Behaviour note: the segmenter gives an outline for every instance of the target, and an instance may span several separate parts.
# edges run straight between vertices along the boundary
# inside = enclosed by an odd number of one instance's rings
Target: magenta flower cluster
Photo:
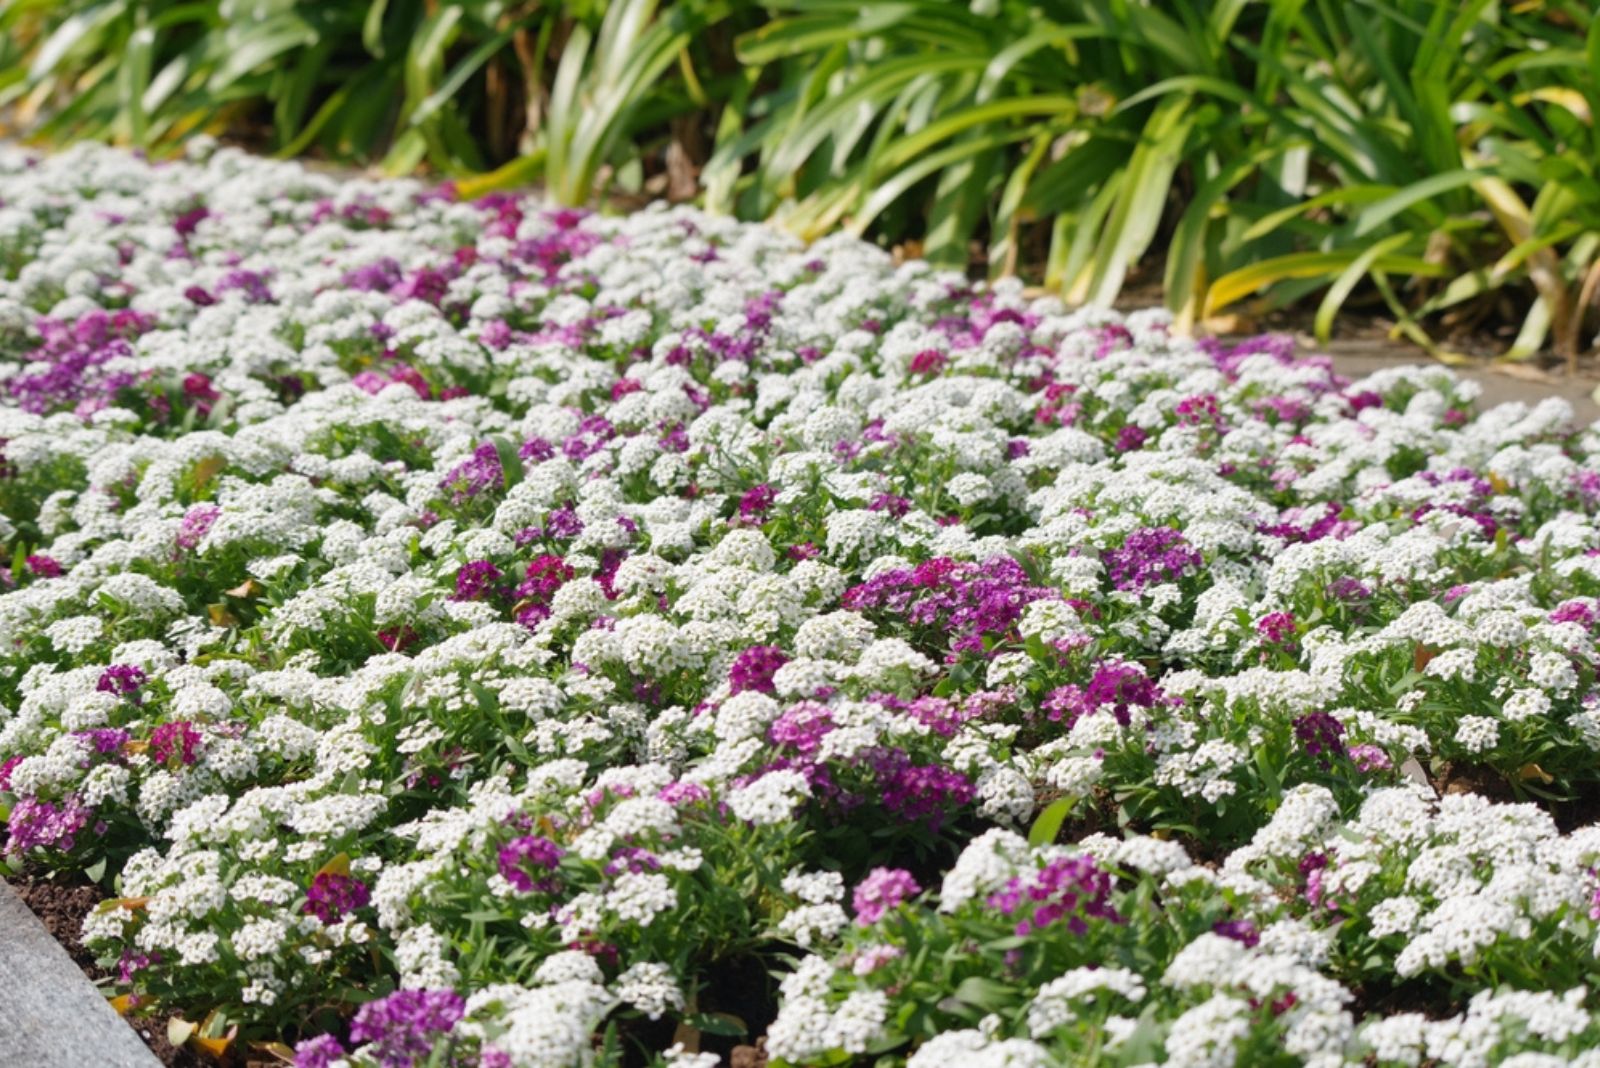
[[[325,924],[335,924],[347,914],[368,904],[370,899],[370,891],[366,884],[347,874],[327,871],[316,874],[307,892],[307,898],[302,909],[304,913],[315,916]]]
[[[1086,933],[1091,918],[1119,924],[1123,920],[1109,902],[1113,881],[1110,874],[1099,868],[1093,856],[1059,856],[1035,874],[1014,876],[1002,889],[988,896],[987,903],[1006,917],[1017,917],[1014,930],[1018,936],[1027,936],[1046,930],[1057,923],[1064,923],[1069,932],[1079,935]]]
[[[885,914],[920,892],[921,888],[909,871],[896,868],[875,867],[856,887],[852,899],[857,924],[864,926],[869,926],[878,922]]]
[[[845,608],[858,611],[877,610],[892,615],[902,615],[915,625],[939,629],[951,635],[950,653],[984,652],[998,642],[1014,636],[1015,627],[1028,603],[1061,595],[1054,589],[1033,584],[1019,562],[1008,557],[994,557],[980,564],[939,557],[909,569],[893,569],[846,590],[841,600]]]
[[[1177,530],[1165,526],[1141,528],[1129,534],[1120,547],[1109,549],[1102,556],[1113,586],[1117,590],[1139,591],[1156,584],[1177,581],[1201,567],[1204,559]]]

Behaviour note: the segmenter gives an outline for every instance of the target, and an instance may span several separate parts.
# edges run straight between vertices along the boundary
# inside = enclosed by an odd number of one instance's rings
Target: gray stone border
[[[4,879],[0,881],[0,1064],[17,1068],[159,1068],[161,1064]]]

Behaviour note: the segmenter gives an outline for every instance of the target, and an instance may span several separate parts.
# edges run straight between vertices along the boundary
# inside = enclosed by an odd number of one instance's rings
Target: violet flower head
[[[730,668],[729,675],[731,693],[736,694],[749,690],[771,695],[776,693],[774,679],[777,671],[790,661],[778,646],[752,646],[739,653]]]
[[[1183,398],[1175,407],[1175,412],[1179,426],[1208,428],[1220,432],[1224,430],[1217,398],[1210,393]]]
[[[11,787],[11,777],[16,766],[26,759],[26,754],[16,753],[0,761],[0,791],[9,791]]]
[[[1143,428],[1132,425],[1126,425],[1118,430],[1113,446],[1114,450],[1120,453],[1139,450],[1148,440],[1149,435]]]
[[[768,738],[775,746],[793,751],[803,760],[811,759],[821,746],[823,738],[835,728],[831,711],[827,706],[813,702],[802,702],[785,710],[768,728]]]
[[[910,873],[904,869],[876,867],[855,888],[852,903],[858,925],[869,926],[879,921],[884,914],[920,892],[921,888]]]
[[[485,442],[476,448],[471,458],[462,462],[448,472],[439,484],[439,488],[449,492],[452,504],[458,506],[491,489],[496,489],[504,486],[504,472],[498,452],[494,444]]]
[[[890,570],[845,591],[840,602],[848,611],[879,610],[891,615],[903,615],[913,624],[940,630],[951,637],[951,652],[994,652],[994,646],[1015,636],[1015,629],[1028,603],[1061,596],[1057,590],[1032,584],[1020,563],[1003,555],[978,564],[941,557],[924,562],[913,569]]]
[[[1328,584],[1324,592],[1328,598],[1350,604],[1359,604],[1368,600],[1374,595],[1372,589],[1360,580],[1348,577],[1341,577]]]
[[[294,1048],[295,1055],[294,1068],[329,1068],[338,1061],[347,1056],[347,1051],[334,1035],[324,1034],[299,1042]]]
[[[543,554],[528,563],[524,578],[513,593],[517,601],[515,612],[518,622],[532,630],[550,615],[550,607],[557,591],[576,573],[559,555]]]
[[[307,898],[302,910],[305,914],[314,915],[325,924],[333,924],[343,918],[347,913],[366,906],[370,899],[370,892],[366,884],[346,874],[331,872],[320,872],[314,878],[307,892]]]
[[[118,981],[123,984],[132,984],[135,974],[161,961],[162,957],[160,953],[136,953],[130,948],[125,948],[122,952],[117,965]]]
[[[119,753],[130,739],[130,732],[122,728],[92,728],[74,732],[74,736],[86,742],[95,755],[108,756]]]
[[[1212,925],[1213,932],[1223,937],[1239,942],[1248,948],[1252,948],[1259,944],[1260,934],[1256,927],[1251,921],[1243,919],[1220,921]]]
[[[19,799],[11,810],[7,823],[8,837],[3,854],[8,855],[21,854],[40,848],[56,849],[65,852],[74,848],[77,836],[89,822],[93,814],[76,794],[70,794],[58,804],[29,795]]]
[[[553,884],[547,876],[536,881],[529,869],[542,869],[548,873],[553,873],[564,853],[561,847],[549,839],[541,836],[528,835],[513,839],[498,850],[497,861],[500,875],[517,890],[526,894],[537,889],[549,890]]]
[[[97,691],[111,693],[117,696],[137,698],[137,693],[147,680],[146,672],[140,666],[128,664],[114,664],[107,667],[99,677],[96,687]]]
[[[911,503],[907,498],[891,493],[882,493],[875,497],[869,504],[869,511],[885,511],[892,517],[897,519],[902,518],[910,511]]]
[[[488,560],[476,560],[465,563],[458,569],[455,579],[455,591],[451,599],[458,601],[476,601],[487,595],[497,592],[496,584],[503,574],[500,569]]]
[[[1121,924],[1123,919],[1110,904],[1112,880],[1109,874],[1099,868],[1092,856],[1080,855],[1055,858],[1035,875],[1013,877],[1003,888],[989,896],[987,903],[1006,917],[1019,916],[1013,930],[1019,936],[1027,936],[1061,922],[1075,935],[1087,933],[1090,918]]]
[[[968,777],[960,772],[938,764],[920,765],[913,762],[905,750],[898,748],[882,748],[867,754],[866,761],[876,775],[878,790],[877,801],[884,809],[908,821],[925,821],[932,829],[937,829],[947,812],[970,803],[977,797],[976,788]]]
[[[415,1068],[426,1061],[440,1041],[449,1034],[464,1015],[465,1001],[460,994],[448,989],[418,990],[407,988],[366,1004],[356,1013],[351,1025],[351,1041],[369,1044],[364,1052],[383,1068]]]
[[[1051,721],[1063,721],[1069,729],[1083,717],[1108,709],[1120,725],[1128,726],[1131,721],[1131,708],[1149,709],[1168,699],[1140,664],[1112,659],[1097,664],[1089,683],[1085,687],[1069,684],[1052,690],[1041,703]]]
[[[194,765],[202,737],[189,721],[175,721],[158,726],[152,731],[149,741],[149,754],[156,764],[166,764],[175,754],[184,766]]]
[[[198,504],[189,508],[184,514],[175,537],[175,541],[178,548],[189,551],[196,549],[222,513],[220,507],[210,504]]]
[[[1576,622],[1591,630],[1595,627],[1598,617],[1593,607],[1582,600],[1568,600],[1549,613],[1548,620],[1552,623],[1561,623]]]
[[[740,499],[738,507],[739,516],[743,520],[751,522],[762,522],[775,502],[776,491],[770,484],[762,483],[745,492]]]
[[[565,505],[550,512],[546,521],[545,532],[548,537],[559,539],[573,539],[583,532],[584,526],[573,506]]]
[[[1177,530],[1163,526],[1141,528],[1130,533],[1119,548],[1105,550],[1104,560],[1114,588],[1138,592],[1149,586],[1178,580],[1187,573],[1202,566],[1203,558]]]
[[[1294,643],[1296,635],[1296,621],[1292,613],[1281,611],[1267,614],[1256,622],[1256,631],[1263,641],[1268,644],[1288,647]]]
[[[1392,760],[1382,748],[1371,744],[1359,744],[1349,747],[1348,754],[1359,770],[1365,773],[1390,770],[1393,766]]]
[[[1328,712],[1313,712],[1296,718],[1293,722],[1295,734],[1308,756],[1314,757],[1325,770],[1330,766],[1329,757],[1342,757],[1347,754],[1342,741],[1345,728],[1342,722]]]
[[[697,783],[687,782],[673,782],[662,787],[657,794],[660,799],[675,807],[703,802],[710,798],[710,793],[705,787]]]

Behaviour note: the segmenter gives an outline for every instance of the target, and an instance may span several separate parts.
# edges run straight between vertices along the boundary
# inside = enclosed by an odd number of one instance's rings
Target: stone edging
[[[160,1063],[10,887],[0,879],[0,1065],[34,1068],[159,1068]]]

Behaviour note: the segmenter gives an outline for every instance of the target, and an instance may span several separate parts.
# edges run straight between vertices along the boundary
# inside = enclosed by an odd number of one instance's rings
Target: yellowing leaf
[[[197,1025],[179,1017],[175,1016],[169,1019],[167,1029],[167,1038],[169,1043],[175,1047],[183,1047],[197,1030]]]
[[[295,1059],[294,1050],[285,1043],[277,1042],[253,1042],[249,1047],[252,1052],[269,1056],[284,1064],[293,1064]]]
[[[133,1006],[133,995],[129,994],[122,994],[109,999],[109,1003],[114,1010],[121,1016],[127,1016]]]
[[[1536,89],[1526,94],[1519,94],[1518,103],[1525,103],[1528,98],[1558,105],[1566,109],[1581,121],[1587,124],[1593,120],[1587,100],[1583,94],[1573,88],[1550,86]]]
[[[1521,781],[1538,781],[1545,785],[1551,785],[1555,780],[1536,763],[1527,763],[1520,768],[1518,774]]]
[[[239,621],[229,610],[225,604],[214,604],[206,607],[212,624],[218,627],[235,627],[239,626]]]
[[[225,458],[213,455],[205,458],[198,462],[194,470],[194,483],[197,488],[202,488],[226,467],[227,462]]]
[[[226,595],[239,598],[249,598],[259,595],[263,588],[252,579],[247,579],[238,586],[223,591]]]
[[[493,171],[460,179],[456,182],[457,195],[463,200],[472,200],[487,194],[528,184],[538,177],[544,166],[545,154],[542,148],[529,155],[519,157]]]
[[[142,897],[125,897],[108,899],[100,903],[96,908],[96,912],[107,912],[118,909],[125,909],[131,911],[137,911],[146,907],[151,899],[147,896]]]
[[[347,853],[341,852],[333,857],[318,870],[317,875],[335,875],[348,876],[350,871],[350,858]]]
[[[189,1044],[208,1056],[219,1061],[225,1058],[236,1034],[236,1029],[226,1036],[218,1038],[209,1038],[196,1035],[191,1037]]]

